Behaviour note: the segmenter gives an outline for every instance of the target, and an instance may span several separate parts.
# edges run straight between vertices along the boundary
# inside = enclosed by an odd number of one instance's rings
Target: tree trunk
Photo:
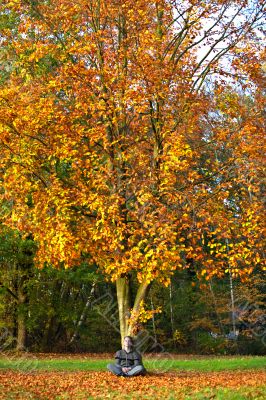
[[[232,331],[234,335],[235,338],[236,336],[236,327],[235,308],[235,303],[234,294],[233,281],[230,264],[228,264],[229,274],[230,289],[231,303],[231,308],[232,326]],[[227,253],[229,252],[228,245],[228,239],[226,239]]]
[[[212,298],[213,298],[213,304],[219,326],[220,330],[220,332],[223,336],[225,333],[223,323],[222,323],[220,315],[218,311],[217,301],[213,290],[212,284],[212,280],[209,281],[209,286]]]
[[[231,305],[231,309],[232,325],[232,329],[234,336],[235,338],[236,336],[236,325],[235,308],[235,302],[234,295],[233,280],[231,270],[230,268],[229,270],[230,287]]]
[[[123,345],[124,337],[128,335],[128,321],[130,314],[130,307],[131,303],[130,294],[130,282],[129,277],[121,277],[116,280],[117,299],[118,303],[119,319],[120,329],[121,341],[122,347]]]
[[[88,310],[91,305],[92,300],[94,295],[95,289],[96,281],[94,281],[89,295],[80,317],[76,325],[75,330],[69,342],[69,344],[73,343],[76,339],[78,336],[79,330],[80,328],[83,324],[85,320],[87,313]]]
[[[132,311],[135,314],[139,313],[141,302],[145,300],[148,294],[149,290],[151,286],[151,283],[148,283],[144,281],[140,284],[135,298],[134,305]],[[135,328],[136,328],[134,324],[130,324],[128,328],[128,335],[134,336],[135,332]]]
[[[133,324],[129,324],[129,319],[131,312],[130,279],[131,278],[127,276],[118,278],[116,282],[117,296],[119,315],[121,341],[122,347],[123,345],[124,337],[128,335],[133,336],[135,335],[135,330],[136,326]],[[146,301],[145,300],[152,283],[142,282],[139,286],[135,299],[134,304],[132,311],[135,315],[140,310],[141,300]]]
[[[153,313],[152,317],[153,333],[155,342],[154,345],[155,350],[157,349],[158,343],[157,336],[156,327],[154,314]],[[151,306],[153,312],[154,310],[154,308],[153,299],[151,295]]]
[[[173,295],[172,290],[172,281],[170,280],[169,290],[169,294],[170,310],[170,314],[171,326],[172,334],[172,338],[174,338],[174,331],[175,333],[174,325],[173,308],[173,304],[172,299]]]
[[[17,315],[17,341],[16,350],[19,351],[24,351],[26,347],[26,317],[25,312],[26,296],[23,292],[23,288],[19,288],[18,293]]]

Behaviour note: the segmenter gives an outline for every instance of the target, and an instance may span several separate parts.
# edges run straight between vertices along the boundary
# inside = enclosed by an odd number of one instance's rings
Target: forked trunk
[[[141,301],[145,301],[149,290],[151,286],[151,283],[142,282],[139,286],[135,299],[132,311],[130,306],[131,305],[130,290],[130,278],[126,277],[121,277],[116,280],[117,296],[118,306],[120,327],[121,341],[122,347],[123,345],[124,337],[128,335],[135,336],[136,328],[135,324],[129,324],[129,319],[131,312],[137,314],[140,309]]]

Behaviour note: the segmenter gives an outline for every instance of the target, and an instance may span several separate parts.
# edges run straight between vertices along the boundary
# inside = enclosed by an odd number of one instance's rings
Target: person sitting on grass
[[[133,345],[133,340],[131,336],[126,336],[124,339],[124,344],[123,349],[116,352],[115,357],[116,363],[107,365],[108,370],[118,376],[130,377],[140,375],[145,375],[146,371],[142,363],[142,357],[138,352],[134,350]]]

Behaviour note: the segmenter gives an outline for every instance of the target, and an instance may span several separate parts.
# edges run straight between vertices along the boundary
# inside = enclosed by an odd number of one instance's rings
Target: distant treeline
[[[62,268],[56,269],[49,266],[39,269],[34,266],[33,258],[36,246],[31,238],[22,239],[18,233],[5,229],[0,239],[0,307],[1,351],[13,349],[34,351],[63,352],[111,352],[120,347],[119,321],[115,285],[105,280],[95,265],[91,265],[84,259],[74,268],[66,270]],[[162,288],[157,283],[152,286],[146,302],[146,308],[155,313],[150,313],[151,317],[146,324],[138,327],[137,338],[143,352],[167,352],[213,354],[265,354],[266,335],[265,326],[265,286],[261,272],[255,272],[249,282],[242,282],[227,275],[225,279],[199,280],[192,266],[190,270],[176,271],[171,280],[170,286]],[[136,290],[133,284],[131,291]]]

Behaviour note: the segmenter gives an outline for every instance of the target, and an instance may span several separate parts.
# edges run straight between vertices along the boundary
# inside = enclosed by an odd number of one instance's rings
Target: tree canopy
[[[151,283],[155,280],[167,285],[174,269],[195,266],[198,274],[209,276],[221,276],[227,271],[244,279],[262,262],[263,211],[261,193],[263,131],[265,127],[263,116],[263,52],[261,43],[265,1],[149,1],[139,0],[113,1],[107,0],[67,1],[4,0],[1,12],[1,57],[3,64],[1,72],[0,105],[1,186],[2,218],[7,224],[33,236],[37,244],[36,263],[69,267],[76,265],[84,256],[96,264],[117,286],[121,315],[130,310],[139,312]],[[134,303],[130,304],[127,285],[132,276],[141,284]]]

